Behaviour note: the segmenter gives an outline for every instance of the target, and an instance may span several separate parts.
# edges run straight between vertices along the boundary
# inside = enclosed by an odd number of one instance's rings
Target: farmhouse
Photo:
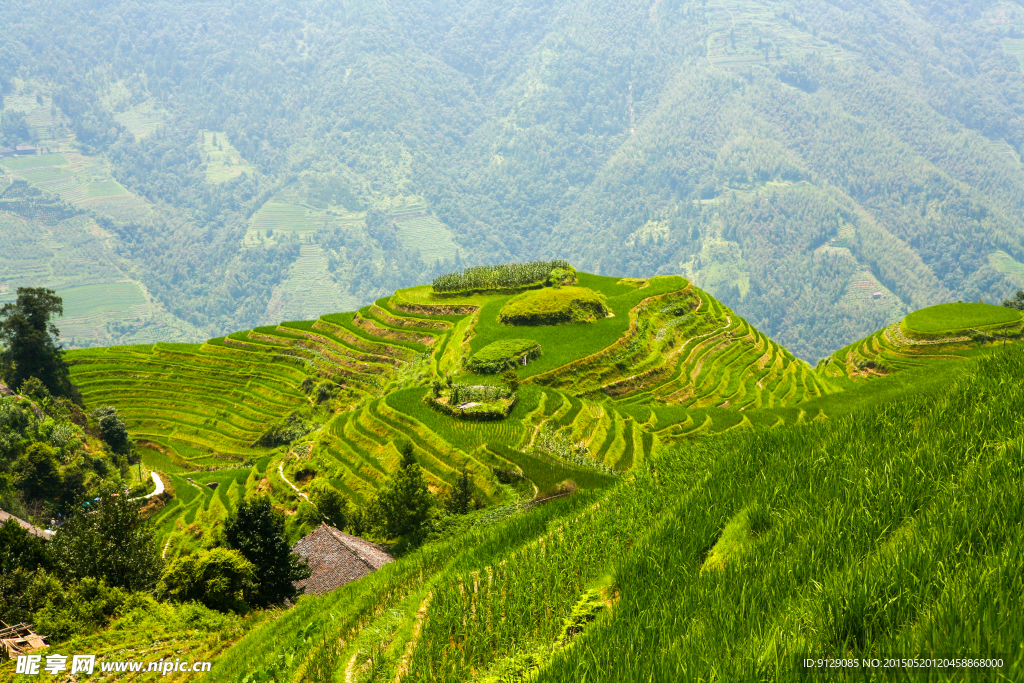
[[[36,152],[36,147],[29,145],[18,145],[15,149],[16,155],[34,155]]]
[[[0,147],[0,158],[14,156],[16,151],[12,148],[4,147]]]
[[[380,547],[363,539],[343,533],[336,528],[323,524],[295,544],[292,549],[306,560],[312,572],[309,578],[295,582],[296,588],[304,588],[305,592],[320,595],[328,593],[345,584],[360,578],[393,561],[391,557]]]

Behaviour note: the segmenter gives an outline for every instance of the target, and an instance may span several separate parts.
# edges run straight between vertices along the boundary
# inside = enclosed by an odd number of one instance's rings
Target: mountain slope
[[[156,339],[196,340],[198,326],[208,335],[371,301],[457,265],[563,253],[591,271],[631,275],[682,272],[805,360],[818,358],[925,305],[958,299],[999,301],[1021,285],[1024,123],[1019,113],[1024,92],[1016,40],[1024,15],[1006,3],[867,2],[845,8],[816,0],[793,3],[739,0],[687,3],[403,0],[394,4],[257,1],[242,8],[222,2],[148,3],[144,13],[118,1],[97,12],[63,0],[48,0],[29,10],[16,4],[0,10],[10,36],[1,61],[8,143],[25,136],[50,152],[76,153],[93,176],[54,163],[43,175],[6,165],[8,172],[80,204],[100,222],[126,273],[150,293],[167,320],[150,326]],[[135,318],[78,337],[85,344],[138,338]],[[5,259],[0,278],[12,285],[42,283],[39,273]]]

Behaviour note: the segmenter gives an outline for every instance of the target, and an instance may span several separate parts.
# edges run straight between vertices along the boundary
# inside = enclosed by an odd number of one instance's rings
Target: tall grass
[[[559,656],[539,680],[637,681],[662,680],[792,680],[807,676],[800,663],[804,657],[1003,656],[1005,665],[998,679],[989,671],[917,671],[903,674],[913,680],[1019,680],[1024,674],[1024,613],[1022,561],[1024,548],[1024,467],[1024,426],[1018,418],[1024,408],[1024,386],[1013,378],[1024,376],[1024,349],[1008,349],[957,380],[938,401],[924,396],[830,423],[721,437],[680,449],[662,460],[662,467],[703,460],[709,468],[708,478],[674,505],[651,531],[637,539],[638,551],[616,567],[614,584],[621,594],[613,618],[593,629],[579,645]],[[753,503],[762,506],[767,520],[743,558],[715,571],[700,571],[707,553],[729,521]]]

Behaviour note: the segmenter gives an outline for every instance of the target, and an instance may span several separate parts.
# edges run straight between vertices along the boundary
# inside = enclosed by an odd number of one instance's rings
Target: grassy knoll
[[[602,293],[602,289],[613,292],[604,302],[614,315],[591,323],[517,327],[515,333],[516,338],[532,339],[541,345],[544,355],[533,363],[520,370],[520,376],[527,377],[559,367],[609,346],[622,336],[629,326],[629,310],[645,298],[683,289],[689,284],[685,279],[678,277],[660,277],[651,279],[646,287],[639,288],[617,285],[618,278],[594,276],[587,278],[580,276],[581,285]],[[501,324],[498,319],[499,312],[510,296],[494,298],[482,306],[475,329],[476,333],[469,344],[474,353],[491,343],[509,336],[508,327]]]
[[[590,322],[606,317],[609,313],[603,302],[604,297],[587,288],[572,286],[557,288],[549,288],[526,292],[513,297],[504,304],[498,314],[500,322],[507,325],[547,325]]]
[[[470,358],[470,366],[475,372],[490,373],[497,372],[510,367],[514,368],[523,365],[541,355],[542,351],[540,345],[533,340],[513,338],[497,341],[481,349]]]
[[[953,333],[967,331],[973,328],[981,328],[1021,321],[1021,312],[1006,307],[980,303],[965,303],[961,302],[936,305],[913,312],[904,318],[904,326],[908,332],[927,334]]]

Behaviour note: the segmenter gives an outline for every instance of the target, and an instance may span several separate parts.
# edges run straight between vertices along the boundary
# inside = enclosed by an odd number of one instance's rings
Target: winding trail
[[[282,480],[290,486],[296,493],[308,501],[309,499],[308,495],[300,490],[296,485],[286,478],[283,472],[283,462],[279,464],[278,471],[280,476]]]
[[[155,490],[151,493],[133,498],[131,500],[149,499],[164,493],[165,487],[162,480],[155,471],[151,471],[151,476],[155,484]]]

